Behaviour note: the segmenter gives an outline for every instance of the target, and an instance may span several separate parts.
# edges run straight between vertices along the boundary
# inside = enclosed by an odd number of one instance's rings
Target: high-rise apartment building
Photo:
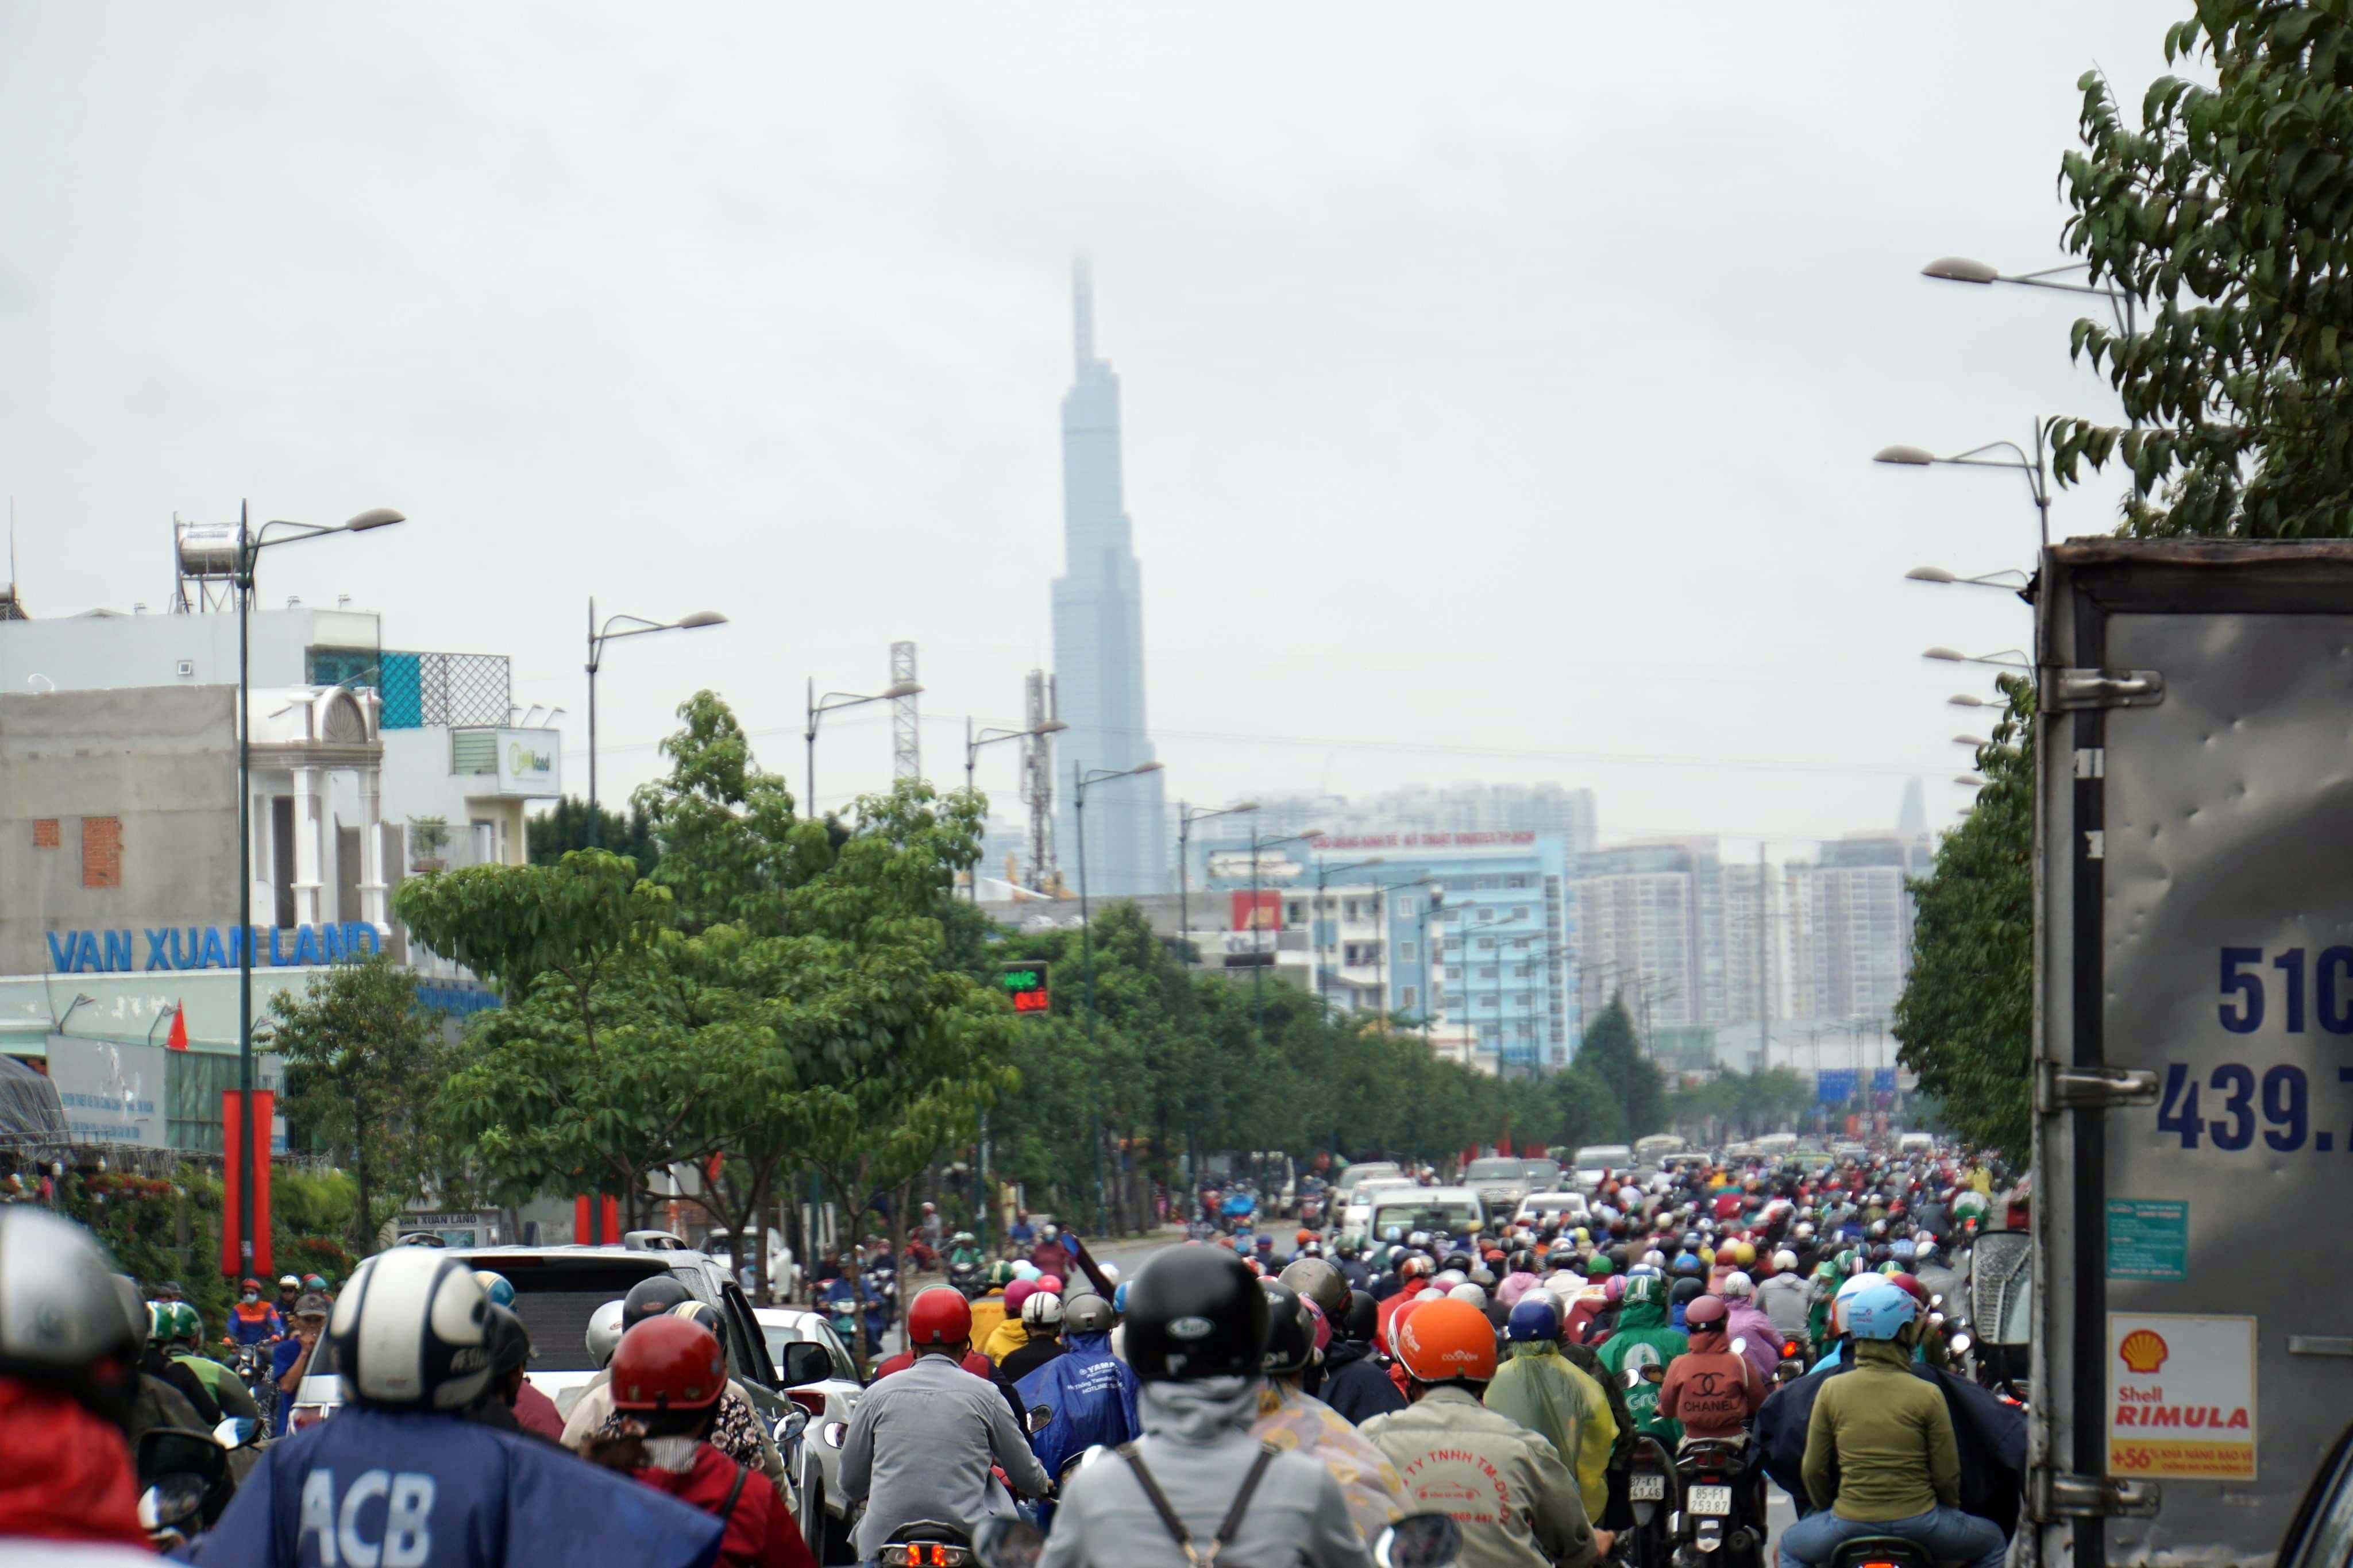
[[[1140,573],[1123,496],[1119,383],[1110,365],[1094,353],[1091,272],[1083,258],[1074,269],[1075,381],[1061,404],[1066,569],[1052,586],[1052,632],[1060,718],[1067,725],[1057,744],[1057,835],[1068,880],[1076,883],[1076,867],[1083,852],[1091,891],[1102,896],[1161,892],[1167,882],[1166,815],[1161,774],[1154,772],[1089,791],[1085,845],[1080,846],[1077,773],[1133,769],[1155,758],[1146,728]]]

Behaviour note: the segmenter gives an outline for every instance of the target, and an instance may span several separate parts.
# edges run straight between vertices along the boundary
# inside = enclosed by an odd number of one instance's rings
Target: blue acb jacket
[[[650,1568],[708,1568],[715,1557],[723,1526],[715,1518],[548,1445],[446,1415],[404,1414],[346,1406],[332,1419],[269,1447],[191,1558],[195,1563],[252,1568],[305,1568],[380,1563],[423,1568],[536,1568],[594,1563],[644,1564]]]
[[[1132,1369],[1111,1354],[1107,1334],[1067,1335],[1065,1352],[1042,1365],[1015,1386],[1024,1410],[1043,1405],[1053,1413],[1045,1428],[1031,1436],[1031,1446],[1050,1478],[1059,1478],[1062,1466],[1092,1445],[1118,1446],[1142,1435],[1137,1407],[1137,1379]]]

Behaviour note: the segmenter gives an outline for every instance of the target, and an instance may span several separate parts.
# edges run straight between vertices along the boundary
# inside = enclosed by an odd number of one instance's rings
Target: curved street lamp
[[[598,810],[597,763],[596,681],[606,644],[620,638],[671,630],[697,629],[726,624],[727,616],[715,611],[696,611],[674,622],[658,622],[628,615],[613,615],[599,627],[593,595],[588,600],[587,658],[586,667],[588,686],[589,843],[592,847],[602,847],[601,820]]]

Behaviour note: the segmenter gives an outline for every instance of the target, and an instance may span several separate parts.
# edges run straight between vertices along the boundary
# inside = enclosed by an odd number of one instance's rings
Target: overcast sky
[[[606,797],[653,773],[675,703],[705,683],[726,696],[797,786],[803,686],[879,689],[894,637],[920,642],[929,771],[960,774],[962,717],[1016,721],[1024,671],[1049,658],[1049,581],[1060,568],[1057,403],[1071,376],[1070,257],[1094,256],[1101,346],[1124,380],[1129,505],[1144,571],[1150,713],[1172,800],[1483,778],[1591,784],[1605,839],[1662,832],[1821,837],[1892,826],[1904,778],[1924,777],[1936,824],[1966,802],[1952,691],[1990,685],[1917,657],[1932,642],[1987,652],[2027,642],[2028,612],[2007,595],[1901,582],[1924,562],[1967,573],[2029,563],[2034,517],[2018,475],[1873,467],[1890,441],[1953,450],[2115,404],[2064,353],[2072,299],[1924,281],[1917,268],[1949,252],[2022,269],[2061,262],[2057,163],[2074,139],[2078,74],[2098,65],[2135,105],[2187,0],[2010,0],[1972,7],[1873,4],[1105,5],[0,4],[0,487],[16,500],[22,590],[36,616],[167,599],[170,517],[335,519],[382,503],[410,513],[402,530],[272,554],[264,597],[380,608],[391,646],[512,654],[517,700],[564,705],[570,782],[585,784],[584,603],[662,618],[712,606],[733,625],[616,647],[599,683]],[[887,782],[888,724],[877,708],[829,721],[819,760],[822,805]],[[2110,527],[2116,487],[2105,481],[2058,500],[2056,532]],[[997,747],[980,777],[1010,807],[1013,747]]]

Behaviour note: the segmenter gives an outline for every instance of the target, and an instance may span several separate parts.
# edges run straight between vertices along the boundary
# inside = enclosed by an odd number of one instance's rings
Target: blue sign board
[[[381,951],[381,938],[375,926],[363,921],[286,928],[206,926],[54,931],[46,933],[53,973],[65,973],[230,969],[238,968],[242,941],[250,940],[255,966],[309,966],[362,957]]]
[[[1873,1068],[1871,1079],[1871,1088],[1875,1094],[1893,1094],[1897,1089],[1895,1068]]]
[[[1824,1069],[1817,1073],[1817,1102],[1825,1105],[1842,1105],[1851,1102],[1855,1097],[1857,1073],[1848,1069]]]

